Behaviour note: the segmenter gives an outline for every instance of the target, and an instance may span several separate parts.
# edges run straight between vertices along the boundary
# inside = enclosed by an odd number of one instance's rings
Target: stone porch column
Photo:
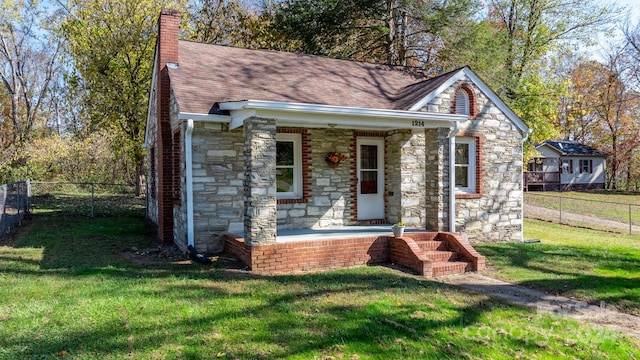
[[[245,161],[244,172],[244,243],[250,246],[276,243],[276,228],[277,224],[276,207],[276,123],[275,119],[249,118],[244,121],[244,157]]]
[[[448,129],[441,128],[439,129],[429,129],[425,131],[426,169],[425,175],[426,205],[426,228],[435,231],[448,231],[449,209],[449,170],[448,166],[449,160]]]
[[[409,226],[415,226],[424,227],[426,222],[426,211],[427,201],[425,189],[425,134],[421,131],[401,130],[387,137],[387,178],[388,184],[387,199],[388,219],[393,223],[402,220]]]

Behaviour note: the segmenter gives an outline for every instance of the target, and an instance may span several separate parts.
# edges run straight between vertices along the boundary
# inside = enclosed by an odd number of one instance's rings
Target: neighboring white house
[[[529,162],[527,171],[525,175],[525,190],[572,190],[595,189],[604,189],[606,178],[606,158],[608,154],[589,146],[574,141],[546,141],[541,144],[537,145],[536,150],[541,154]]]
[[[349,239],[339,242],[317,241],[325,248],[323,255],[307,249],[311,242],[279,243],[280,231],[318,230],[404,222],[413,228],[441,232],[466,232],[472,242],[523,240],[522,145],[529,129],[469,67],[463,67],[436,77],[428,77],[421,69],[350,61],[284,52],[253,50],[183,41],[178,38],[179,13],[164,10],[160,18],[145,140],[149,155],[148,216],[157,226],[159,238],[185,249],[189,244],[201,252],[209,253],[231,248],[253,269],[261,268],[270,271],[345,266],[389,259],[388,239]],[[299,268],[284,265],[298,262]],[[240,241],[227,241],[233,235]]]

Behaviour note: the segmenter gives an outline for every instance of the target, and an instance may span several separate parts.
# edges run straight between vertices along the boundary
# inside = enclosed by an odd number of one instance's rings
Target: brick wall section
[[[158,187],[157,191],[158,231],[158,237],[161,242],[173,242],[173,162],[172,135],[170,123],[170,82],[166,63],[178,63],[178,35],[180,18],[178,13],[170,10],[163,10],[159,18],[158,45],[158,59],[157,90],[157,127],[158,131],[157,148],[157,179]]]
[[[248,265],[252,272],[265,275],[287,273],[298,271],[309,271],[367,265],[384,263],[389,261],[389,237],[381,236],[294,242],[249,246],[243,242],[243,239],[227,236],[226,241],[226,250],[233,254]]]

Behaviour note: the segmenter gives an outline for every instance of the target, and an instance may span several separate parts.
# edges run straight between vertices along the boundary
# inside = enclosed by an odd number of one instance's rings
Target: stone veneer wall
[[[230,229],[239,233],[243,231],[243,190],[244,168],[243,152],[244,146],[243,133],[242,129],[231,131],[227,131],[227,125],[212,123],[195,122],[192,137],[192,144],[194,207],[194,240],[197,250],[202,253],[212,253],[221,251],[224,247],[224,234]],[[176,220],[176,244],[183,250],[187,249],[186,228],[186,188],[183,174],[182,199],[183,206],[174,208]]]
[[[426,171],[426,165],[427,137],[424,131],[399,130],[391,133],[386,139],[385,177],[386,213],[390,223],[402,221],[408,226],[424,228],[428,222],[427,215],[427,205],[429,200],[425,191]]]
[[[276,166],[276,123],[275,119],[250,118],[244,121],[244,159],[245,163],[244,170],[244,234],[245,242],[251,246],[276,243],[276,174],[274,170]]]
[[[309,161],[310,177],[309,197],[303,201],[291,203],[286,202],[278,203],[277,208],[277,220],[279,229],[298,229],[350,225],[353,216],[351,205],[355,195],[351,191],[351,185],[355,175],[352,170],[356,155],[350,145],[353,134],[352,130],[338,129],[307,129],[309,141],[308,148],[301,150],[312,154],[305,161]],[[326,153],[336,151],[348,156],[337,166],[332,166],[325,161]]]
[[[465,231],[474,242],[511,241],[522,241],[522,213],[523,200],[522,183],[522,133],[489,99],[471,84],[476,96],[478,115],[462,124],[457,136],[476,136],[481,138],[479,158],[481,162],[480,185],[480,193],[476,195],[456,195],[456,231]],[[452,86],[427,106],[427,111],[444,112],[452,108],[457,86]],[[469,82],[463,79],[458,82],[458,86]]]
[[[449,231],[448,227],[449,219],[449,163],[448,159],[449,149],[449,142],[448,137],[449,129],[426,129],[425,136],[426,155],[425,188],[427,200],[425,208],[426,212],[426,229],[436,231]]]
[[[147,161],[146,198],[146,203],[147,209],[146,211],[147,217],[152,223],[157,224],[158,220],[157,185],[157,171],[152,174],[152,170],[158,168],[157,157],[158,157],[157,140],[157,93],[154,86],[150,94],[149,109],[149,119],[147,119],[146,128],[145,141],[149,139],[150,143],[146,143]],[[153,159],[151,156],[152,149],[154,153]],[[153,165],[149,162],[154,161]]]

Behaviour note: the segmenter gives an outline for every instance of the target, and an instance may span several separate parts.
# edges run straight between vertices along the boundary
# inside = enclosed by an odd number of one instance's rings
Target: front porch
[[[482,270],[485,266],[485,258],[476,252],[463,235],[444,232],[434,232],[414,228],[406,229],[403,238],[394,238],[389,225],[382,226],[349,226],[318,229],[284,230],[279,231],[275,243],[263,245],[247,245],[241,235],[227,234],[225,238],[225,249],[236,256],[248,266],[252,272],[266,275],[389,263],[397,264],[410,269],[428,278],[451,274]]]

